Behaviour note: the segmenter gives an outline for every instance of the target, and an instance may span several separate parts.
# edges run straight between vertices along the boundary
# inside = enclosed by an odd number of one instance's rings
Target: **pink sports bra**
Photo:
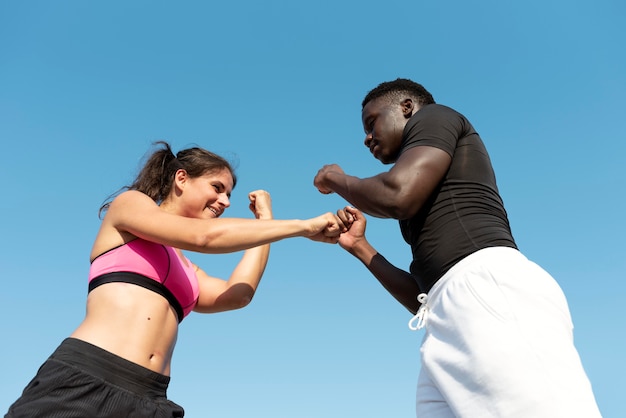
[[[96,257],[91,264],[89,276],[89,292],[102,284],[114,282],[123,282],[135,284],[156,292],[166,298],[177,314],[179,323],[190,313],[196,304],[199,293],[198,281],[193,264],[186,258],[184,263],[173,248],[137,238],[132,241],[110,250]]]

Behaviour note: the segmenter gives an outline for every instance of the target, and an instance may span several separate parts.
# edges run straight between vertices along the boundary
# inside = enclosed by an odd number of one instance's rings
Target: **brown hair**
[[[143,167],[131,185],[122,187],[119,191],[110,196],[100,208],[99,214],[107,210],[112,200],[116,195],[125,190],[137,190],[147,195],[157,203],[161,203],[170,193],[176,171],[183,168],[192,179],[208,173],[213,173],[226,169],[230,171],[233,179],[233,188],[236,184],[237,179],[232,166],[229,162],[219,155],[198,147],[194,147],[182,150],[175,155],[167,141],[158,141],[153,144],[160,147],[148,157]]]

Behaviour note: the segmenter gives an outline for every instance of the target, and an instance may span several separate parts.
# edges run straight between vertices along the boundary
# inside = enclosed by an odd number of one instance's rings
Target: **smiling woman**
[[[336,215],[328,213],[306,220],[273,220],[270,194],[263,190],[249,192],[250,207],[255,219],[220,217],[230,205],[230,195],[236,184],[236,177],[230,164],[221,157],[201,148],[188,148],[175,155],[167,142],[158,142],[159,147],[150,157],[134,182],[122,189],[100,208],[103,219],[92,248],[86,316],[83,321],[46,361],[20,397],[9,409],[7,417],[70,417],[78,416],[101,417],[182,417],[184,409],[166,398],[171,362],[180,322],[192,311],[210,313],[242,308],[252,300],[268,261],[270,243],[290,237],[306,237],[316,241],[335,243],[346,228]],[[182,250],[206,253],[225,253],[244,250],[243,256],[227,280],[211,277],[183,255]]]

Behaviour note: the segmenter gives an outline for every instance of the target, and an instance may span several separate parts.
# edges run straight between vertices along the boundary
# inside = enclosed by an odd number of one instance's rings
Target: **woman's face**
[[[231,172],[225,168],[224,169],[193,178],[187,177],[182,188],[183,215],[189,217],[205,219],[216,218],[222,215],[226,208],[230,206],[230,197],[233,187],[233,178]]]

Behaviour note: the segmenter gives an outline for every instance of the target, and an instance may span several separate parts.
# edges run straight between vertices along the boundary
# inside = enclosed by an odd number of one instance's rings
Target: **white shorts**
[[[518,251],[510,248],[498,247],[480,250],[457,263],[438,281],[428,294],[424,309],[424,322],[426,331],[421,348],[421,368],[417,390],[417,417],[422,418],[440,417],[495,418],[590,418],[601,417],[590,384],[573,343],[573,326],[565,297],[556,281],[540,267],[527,259]]]

